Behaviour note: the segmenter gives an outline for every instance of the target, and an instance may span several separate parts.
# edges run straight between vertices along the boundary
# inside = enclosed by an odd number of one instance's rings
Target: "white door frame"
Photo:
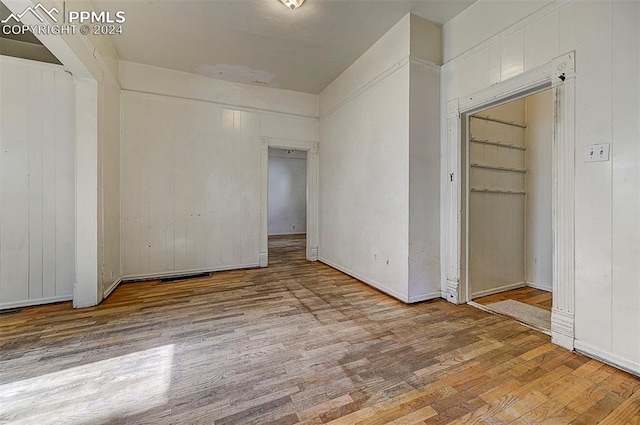
[[[306,238],[306,258],[310,261],[317,261],[318,257],[318,142],[275,138],[261,137],[261,200],[260,204],[261,222],[260,249],[259,261],[260,267],[268,267],[268,149],[272,148],[298,150],[307,152],[307,166],[306,186],[307,190],[306,205],[306,217],[307,221]]]
[[[445,216],[443,232],[447,234],[444,269],[446,274],[442,290],[447,300],[454,303],[465,303],[470,301],[468,270],[468,178],[467,168],[468,146],[468,117],[482,109],[511,101],[549,88],[553,89],[554,107],[552,205],[553,256],[552,277],[553,281],[552,342],[572,350],[574,346],[575,259],[574,222],[575,114],[575,52],[570,52],[543,65],[500,83],[496,84],[464,98],[451,100],[447,103],[448,157],[448,210]]]

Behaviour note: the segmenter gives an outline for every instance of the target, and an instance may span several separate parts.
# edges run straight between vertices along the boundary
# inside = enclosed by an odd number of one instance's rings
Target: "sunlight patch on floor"
[[[174,350],[173,344],[162,346],[71,368],[37,377],[0,385],[0,423],[25,424],[49,424],[53,423],[80,424],[98,423],[143,412],[167,402],[170,384]]]

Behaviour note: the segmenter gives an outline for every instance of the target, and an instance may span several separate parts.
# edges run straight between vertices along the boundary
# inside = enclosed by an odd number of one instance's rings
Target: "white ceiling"
[[[142,63],[231,81],[275,87],[317,94],[350,65],[380,37],[407,13],[412,12],[434,22],[445,23],[473,3],[476,0],[307,0],[303,6],[293,12],[276,0],[147,0],[143,1],[119,0],[92,0],[95,10],[126,11],[124,34],[111,36],[111,41],[122,60]]]

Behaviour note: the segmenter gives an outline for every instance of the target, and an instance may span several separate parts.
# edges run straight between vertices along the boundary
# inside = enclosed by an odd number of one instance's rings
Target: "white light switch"
[[[585,162],[595,162],[608,161],[609,159],[610,148],[610,144],[597,144],[593,145],[586,146],[585,155]]]

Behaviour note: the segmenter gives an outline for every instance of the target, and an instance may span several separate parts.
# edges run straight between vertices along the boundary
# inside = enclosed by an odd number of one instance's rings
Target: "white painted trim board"
[[[13,302],[0,303],[0,310],[15,308],[34,306],[53,303],[61,302],[72,301],[73,297],[70,293],[69,295],[58,296],[45,298],[25,300]]]
[[[104,290],[103,295],[103,297],[102,301],[104,301],[117,287],[122,281],[122,278],[119,278],[113,282],[108,288]]]
[[[162,94],[141,90],[125,89],[121,89],[121,93],[126,95],[148,97],[192,103],[201,103],[213,105],[221,108],[230,109],[237,111],[251,112],[275,116],[295,118],[307,120],[318,120],[318,117],[314,116],[275,111],[270,109],[247,106],[210,100],[190,97],[186,96],[182,96]]]
[[[493,288],[477,292],[472,293],[471,296],[472,299],[496,294],[510,290],[514,289],[518,289],[527,286],[526,282],[518,282],[506,285],[497,288]]]
[[[381,283],[371,279],[365,277],[349,269],[323,257],[319,257],[317,260],[329,266],[354,278],[396,299],[405,303],[409,303],[409,298],[393,290],[387,288]]]
[[[425,60],[408,55],[395,62],[377,75],[365,83],[357,90],[343,98],[338,102],[324,111],[319,111],[319,119],[323,119],[329,116],[361,95],[399,70],[410,64],[415,64],[440,70],[441,66]]]
[[[639,377],[640,377],[640,362],[629,360],[621,357],[611,352],[591,346],[576,339],[574,342],[575,351],[579,353],[595,359],[602,362],[623,370]]]
[[[531,282],[526,282],[526,286],[536,289],[542,290],[548,292],[552,292],[552,285],[547,285]]]
[[[266,137],[262,136],[260,140],[260,217],[260,242],[259,263],[260,267],[268,267],[268,166],[269,160],[268,149],[273,148],[298,150],[306,152],[307,170],[306,178],[307,198],[306,258],[310,261],[317,261],[319,233],[319,156],[318,152],[319,142]]]
[[[190,270],[172,271],[146,274],[128,275],[122,277],[121,282],[126,282],[146,280],[154,280],[172,277],[188,276],[193,274],[208,273],[223,271],[258,268],[260,263],[247,263],[249,264],[231,265],[227,265],[211,268],[194,269]]]

